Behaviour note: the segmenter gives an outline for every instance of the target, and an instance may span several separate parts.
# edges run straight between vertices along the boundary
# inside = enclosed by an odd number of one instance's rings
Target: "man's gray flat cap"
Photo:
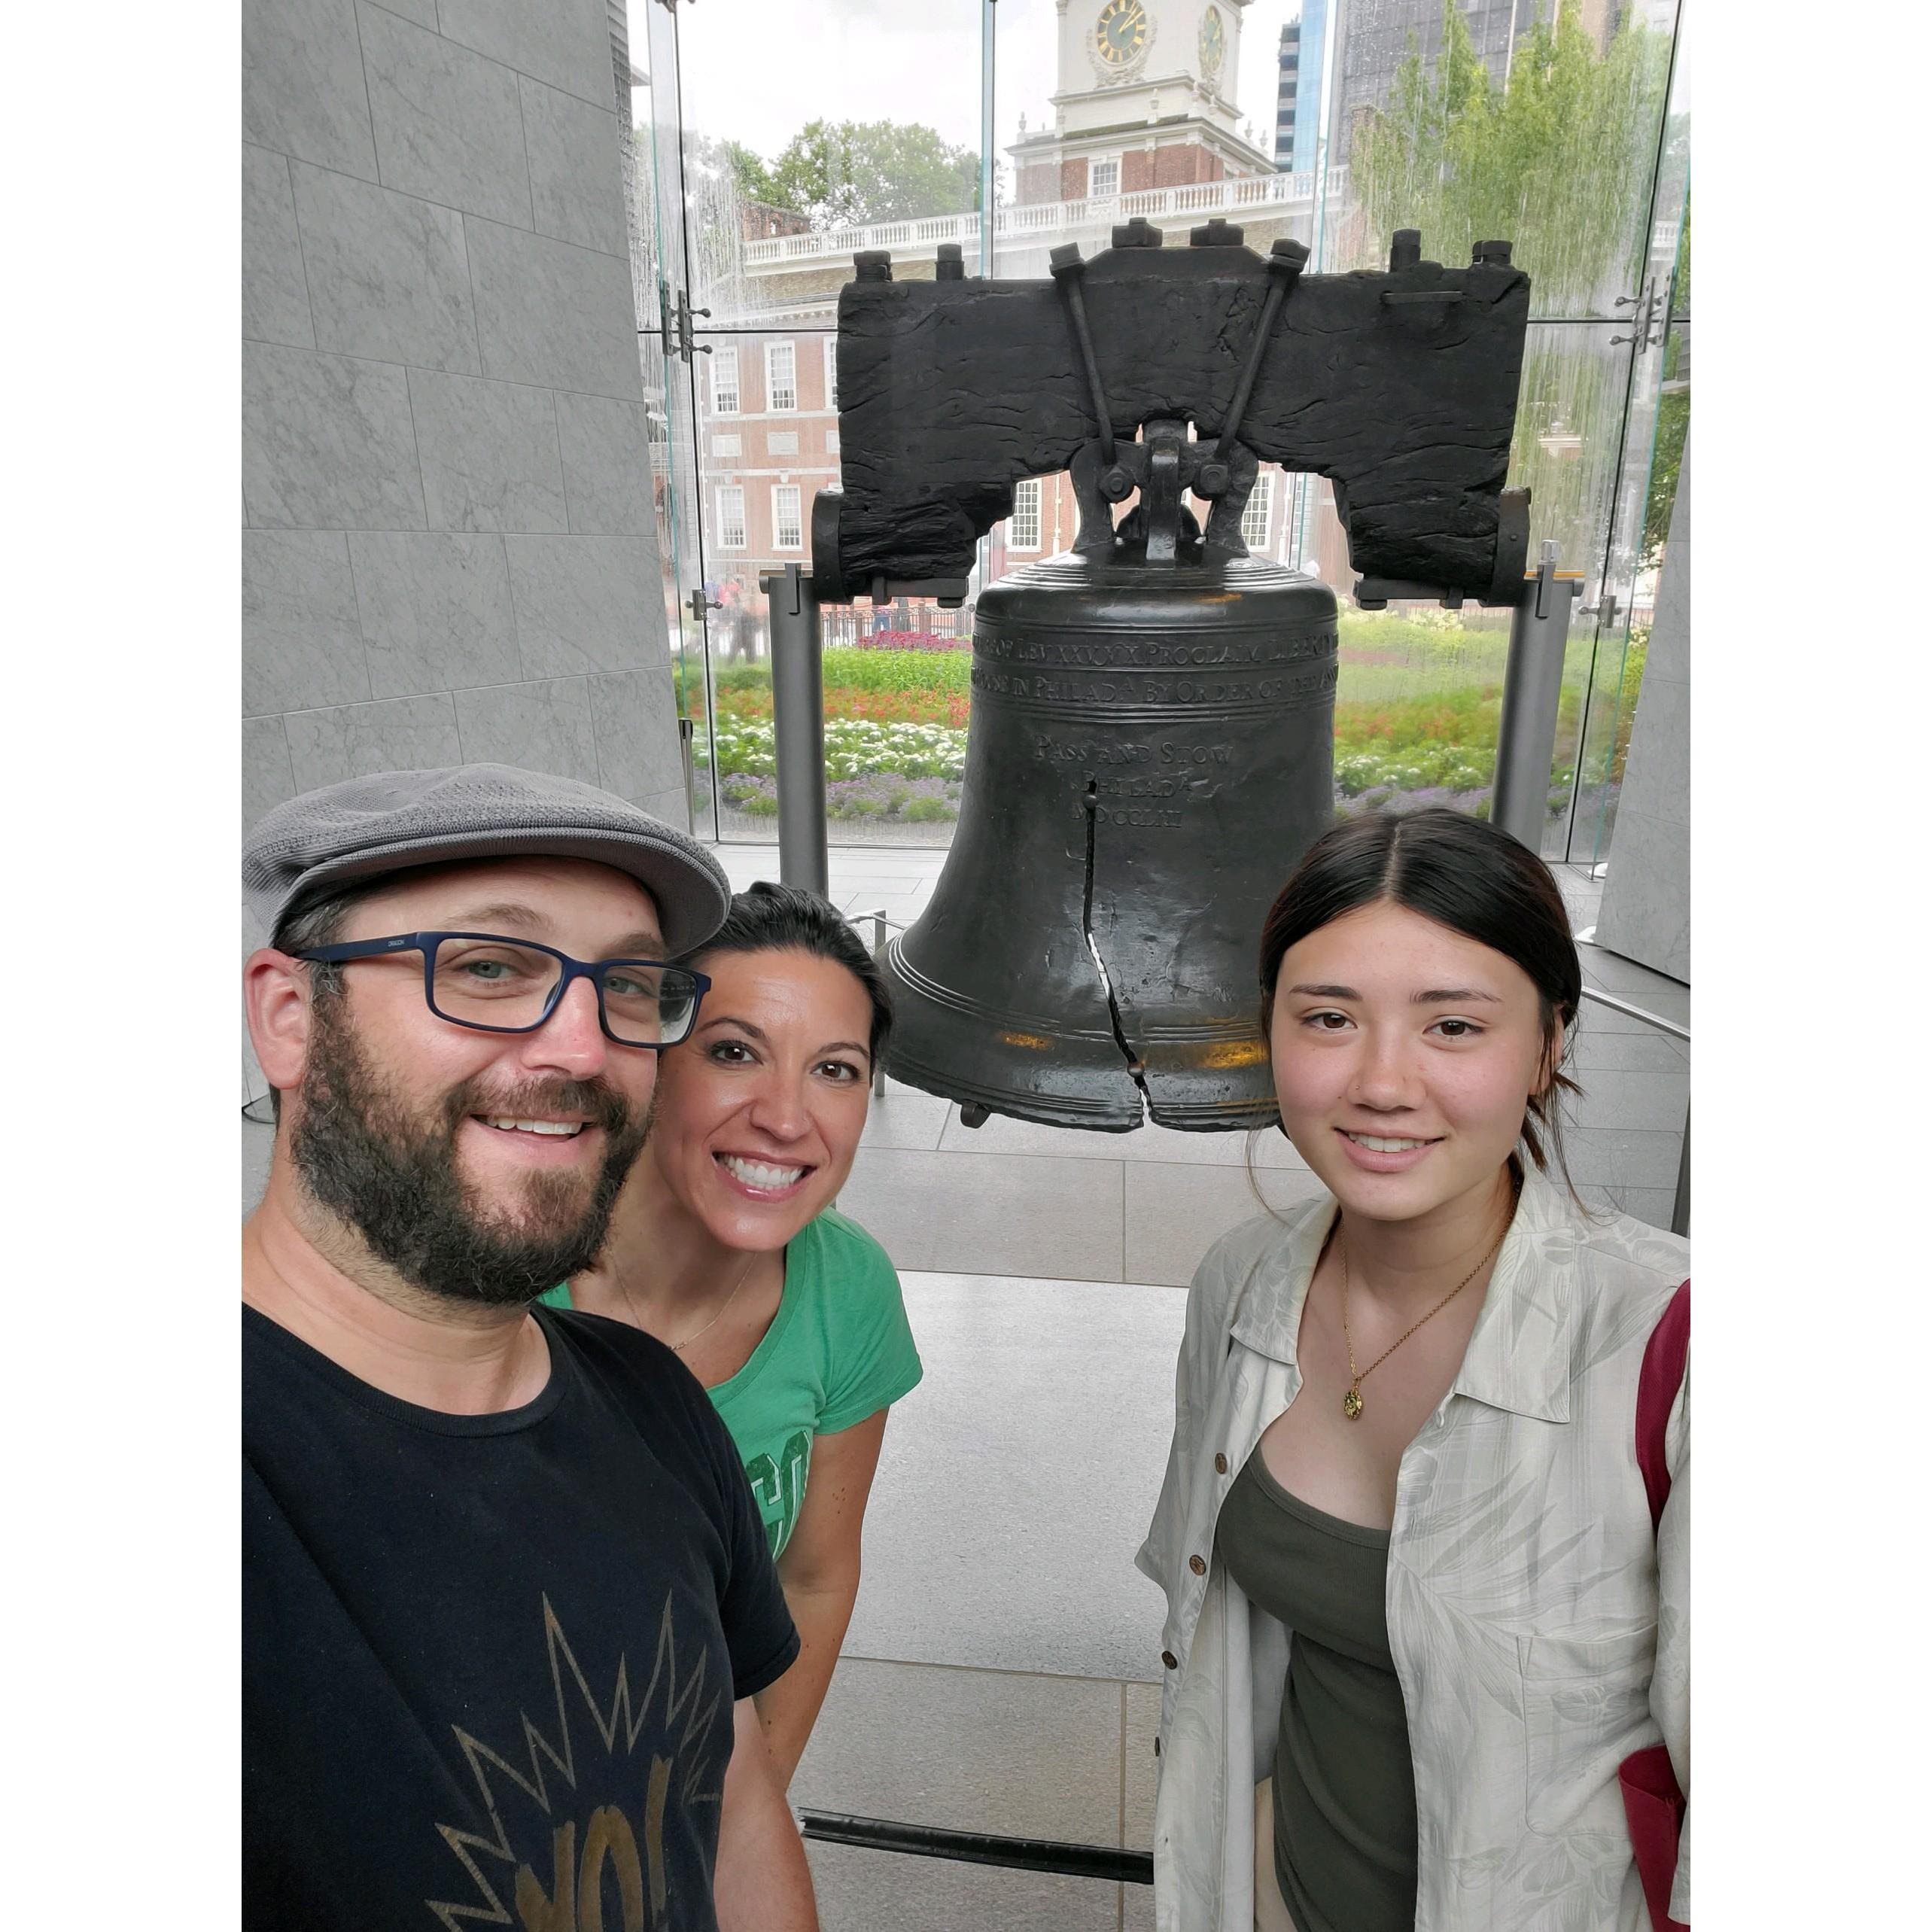
[[[579,781],[497,764],[475,764],[452,768],[374,773],[306,793],[272,808],[256,823],[245,841],[242,876],[249,904],[270,933],[296,900],[318,888],[372,875],[457,860],[543,856],[592,861],[631,875],[650,890],[658,908],[668,954],[678,956],[710,937],[724,921],[732,888],[717,860],[692,839],[625,801]]]

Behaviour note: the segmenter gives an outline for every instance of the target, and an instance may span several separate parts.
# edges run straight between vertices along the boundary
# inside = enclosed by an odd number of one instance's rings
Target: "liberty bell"
[[[1160,231],[1130,222],[1091,265],[1072,247],[1054,251],[1052,284],[964,281],[942,260],[936,283],[893,284],[887,257],[864,255],[841,300],[838,370],[845,488],[814,505],[814,572],[826,598],[962,577],[974,535],[1011,510],[1012,479],[1069,470],[1080,520],[1071,552],[1016,570],[981,594],[974,621],[971,717],[959,824],[928,908],[884,956],[896,1009],[887,1069],[907,1084],[958,1100],[969,1124],[994,1112],[1068,1128],[1224,1130],[1270,1124],[1277,1112],[1257,1009],[1260,928],[1273,898],[1307,847],[1331,823],[1338,607],[1322,582],[1249,555],[1240,525],[1262,459],[1331,475],[1355,561],[1380,564],[1384,595],[1458,592],[1513,600],[1527,549],[1527,505],[1502,491],[1529,292],[1505,245],[1483,244],[1468,271],[1445,270],[1401,236],[1388,273],[1301,278],[1308,251],[1282,240],[1264,263],[1227,223],[1209,222],[1185,253],[1159,257]]]
[[[887,952],[896,1015],[888,1066],[897,1079],[983,1109],[1060,1126],[1124,1131],[1144,1122],[1211,1130],[1267,1124],[1276,1116],[1271,1078],[1256,1016],[1255,966],[1262,917],[1289,869],[1332,819],[1332,724],[1337,637],[1335,597],[1320,583],[1247,555],[1238,524],[1257,467],[1245,451],[1222,458],[1231,476],[1203,533],[1180,499],[1212,458],[1172,419],[1153,421],[1112,464],[1141,488],[1141,500],[1116,531],[1103,483],[1109,467],[1097,449],[1076,463],[1082,530],[1072,552],[1018,570],[981,595],[974,623],[972,711],[959,829],[928,910]]]

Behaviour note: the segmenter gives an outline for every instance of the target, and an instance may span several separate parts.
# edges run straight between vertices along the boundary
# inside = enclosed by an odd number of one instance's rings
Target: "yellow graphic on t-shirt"
[[[730,1746],[730,1724],[717,1722],[729,1687],[707,1686],[708,1654],[701,1640],[692,1657],[679,1659],[672,1598],[667,1593],[650,1681],[634,1708],[625,1657],[620,1656],[607,1703],[595,1696],[546,1595],[542,1608],[554,1708],[547,1730],[521,1711],[522,1757],[515,1763],[459,1726],[452,1726],[493,1830],[486,1836],[440,1823],[437,1827],[474,1886],[470,1901],[424,1901],[447,1932],[479,1925],[515,1927],[524,1932],[650,1932],[668,1922],[671,1898],[665,1842],[665,1815],[675,1784],[677,1801],[686,1808],[718,1803]],[[581,1774],[617,1760],[634,1761],[634,1772],[618,1784],[629,1795],[580,1811],[574,1803]],[[587,1733],[579,1738],[583,1716],[603,1750],[598,1760]],[[595,1780],[597,1796],[610,1797],[612,1779]]]

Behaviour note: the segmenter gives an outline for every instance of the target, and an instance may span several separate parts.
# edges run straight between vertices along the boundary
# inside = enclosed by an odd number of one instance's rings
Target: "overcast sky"
[[[684,123],[692,132],[733,138],[771,159],[813,118],[923,123],[951,143],[977,149],[980,145],[981,14],[980,0],[689,0],[676,11],[682,53]],[[1032,129],[1051,121],[1058,23],[1054,0],[1001,0],[995,9],[996,145],[1002,151],[1016,138],[1021,112]],[[1243,115],[1254,122],[1257,141],[1272,153],[1276,45],[1282,23],[1300,15],[1301,0],[1257,0],[1245,12],[1239,95]],[[1105,0],[1072,0],[1072,7],[1098,14]]]

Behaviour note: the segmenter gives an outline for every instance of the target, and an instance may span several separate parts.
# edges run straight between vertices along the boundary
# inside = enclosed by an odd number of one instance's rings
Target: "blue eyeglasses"
[[[422,957],[424,995],[436,1016],[464,1027],[502,1033],[532,1033],[548,1021],[574,980],[587,978],[595,989],[601,1030],[613,1043],[659,1050],[689,1037],[710,980],[707,975],[681,966],[643,959],[612,959],[588,963],[534,942],[473,933],[426,931],[302,950],[292,957],[318,963],[336,964],[418,951]]]

